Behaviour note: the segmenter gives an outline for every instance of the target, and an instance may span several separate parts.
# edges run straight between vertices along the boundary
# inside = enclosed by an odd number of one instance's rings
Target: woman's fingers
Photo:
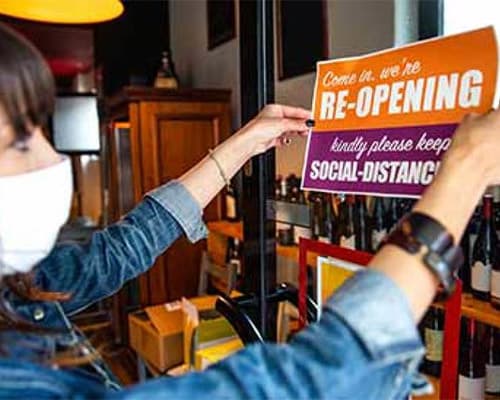
[[[284,117],[289,118],[306,119],[310,119],[311,117],[311,111],[301,108],[297,107],[285,106],[280,106],[282,110],[283,116]]]
[[[280,123],[280,127],[281,133],[289,132],[293,132],[293,131],[297,132],[306,131],[309,129],[306,125],[306,120],[302,119],[281,118]]]
[[[278,104],[269,104],[263,108],[259,115],[259,116],[264,117],[282,117],[303,119],[307,119],[311,117],[311,113],[310,111],[300,107],[287,106]]]

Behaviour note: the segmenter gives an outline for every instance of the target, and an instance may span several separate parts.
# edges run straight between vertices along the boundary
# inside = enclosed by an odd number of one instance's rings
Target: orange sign
[[[438,38],[376,53],[364,57],[327,61],[319,63],[313,105],[316,124],[315,131],[323,131],[384,128],[408,126],[447,124],[459,122],[465,113],[483,113],[493,106],[495,87],[497,68],[497,45],[493,27],[478,30],[442,38]]]

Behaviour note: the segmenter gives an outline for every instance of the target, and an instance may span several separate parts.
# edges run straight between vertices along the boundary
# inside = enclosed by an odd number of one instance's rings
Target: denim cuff
[[[358,273],[339,288],[328,301],[324,308],[331,310],[343,319],[355,333],[372,358],[387,361],[405,360],[422,357],[423,349],[421,340],[406,297],[398,286],[388,277],[381,272],[369,268]]]
[[[199,205],[186,188],[179,181],[173,180],[147,193],[146,195],[159,203],[162,207],[166,209],[179,224],[182,228],[190,242],[194,243],[201,239],[206,238],[207,234],[207,230],[202,218],[202,210]]]

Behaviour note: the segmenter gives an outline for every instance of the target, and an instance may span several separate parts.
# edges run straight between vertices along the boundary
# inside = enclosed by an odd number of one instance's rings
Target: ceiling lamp
[[[123,11],[123,6],[120,0],[0,0],[0,13],[12,17],[29,20],[50,23],[73,24],[85,24],[102,22],[117,18]]]

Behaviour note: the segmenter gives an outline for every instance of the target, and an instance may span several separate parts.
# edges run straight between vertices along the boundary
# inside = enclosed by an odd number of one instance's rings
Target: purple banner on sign
[[[430,182],[439,168],[440,160],[451,142],[451,138],[458,124],[437,125],[381,129],[326,132],[313,132],[310,138],[304,174],[303,188],[324,191],[395,196],[418,197]]]

